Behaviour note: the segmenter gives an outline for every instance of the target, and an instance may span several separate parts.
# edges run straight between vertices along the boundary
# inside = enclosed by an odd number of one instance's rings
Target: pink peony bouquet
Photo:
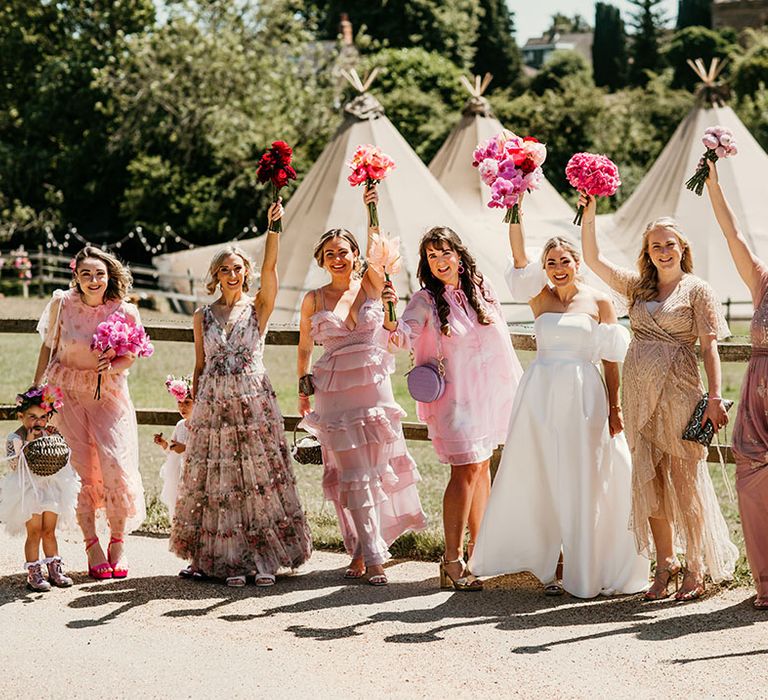
[[[400,243],[399,237],[393,238],[379,237],[373,241],[367,262],[369,266],[385,277],[387,281],[391,281],[391,275],[397,274],[401,268]],[[388,312],[389,320],[393,322],[397,320],[394,304],[388,301]]]
[[[122,357],[130,354],[139,357],[149,357],[153,354],[154,349],[146,332],[142,326],[118,311],[112,314],[104,321],[98,325],[91,343],[91,350],[102,353],[112,350],[115,357]],[[99,373],[94,398],[100,399],[101,373]]]
[[[368,190],[379,182],[386,178],[390,171],[396,167],[394,161],[377,147],[369,144],[358,145],[348,165],[353,172],[347,177],[349,182],[353,187],[364,183]],[[379,224],[377,209],[375,202],[368,204],[370,225],[377,228]]]
[[[708,160],[714,163],[719,159],[736,155],[738,151],[732,132],[723,126],[714,126],[706,129],[702,139],[706,150],[699,162],[695,173],[686,183],[686,188],[701,196],[703,192],[704,185],[709,175]]]
[[[491,196],[487,206],[491,208],[505,208],[507,212],[503,220],[506,223],[519,223],[519,200],[523,193],[533,191],[539,187],[543,179],[542,165],[547,155],[546,146],[533,137],[522,138],[506,130],[478,145],[473,153],[473,167],[477,167],[481,180],[491,188]]]
[[[565,170],[569,183],[581,193],[592,196],[613,196],[621,184],[618,168],[615,163],[606,156],[599,154],[585,153],[575,153],[570,159]],[[583,214],[583,207],[579,207],[573,223],[580,226]]]
[[[190,376],[176,377],[172,375],[168,375],[165,384],[167,391],[179,402],[184,401],[192,396],[192,379]]]

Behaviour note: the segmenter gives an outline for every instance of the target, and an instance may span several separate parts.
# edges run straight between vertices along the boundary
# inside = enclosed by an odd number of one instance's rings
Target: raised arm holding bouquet
[[[686,183],[686,188],[701,196],[710,171],[708,161],[716,163],[719,159],[736,155],[738,151],[732,132],[723,126],[714,126],[706,129],[702,139],[706,150],[699,161],[695,173]]]
[[[386,178],[390,171],[396,167],[394,161],[377,147],[369,144],[362,144],[357,147],[351,160],[348,164],[352,171],[348,178],[349,183],[353,186],[365,184],[367,191]],[[372,200],[367,203],[369,215],[369,223],[372,228],[379,228],[379,222],[376,202]]]
[[[612,196],[621,184],[618,167],[605,155],[581,152],[573,155],[566,166],[566,176],[570,184],[582,194],[592,196]],[[584,211],[584,206],[580,204],[573,222],[577,225],[581,225]]]

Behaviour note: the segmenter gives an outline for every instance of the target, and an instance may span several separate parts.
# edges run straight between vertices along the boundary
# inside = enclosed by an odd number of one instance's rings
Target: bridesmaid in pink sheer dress
[[[752,348],[752,355],[743,381],[741,395],[733,435],[733,450],[736,460],[736,481],[741,519],[748,559],[756,585],[757,593],[754,603],[755,608],[768,610],[768,264],[755,256],[741,232],[737,221],[720,187],[715,164],[707,160],[710,170],[707,187],[714,213],[726,239],[737,270],[750,291],[755,307],[750,329]]]
[[[388,583],[382,564],[390,557],[388,547],[402,533],[425,529],[426,523],[416,485],[421,478],[407,449],[401,425],[405,413],[394,399],[389,375],[395,370],[394,358],[387,348],[387,335],[382,328],[384,314],[380,298],[384,280],[370,266],[359,279],[359,247],[353,235],[344,229],[332,229],[322,236],[315,249],[316,262],[332,277],[329,284],[306,295],[302,304],[298,355],[299,411],[304,418],[300,427],[317,437],[322,447],[324,468],[323,485],[325,496],[334,503],[346,549],[352,560],[345,574],[346,579],[356,579],[368,574],[368,583],[377,587]],[[324,354],[314,363],[312,377],[316,406],[311,412],[307,381],[314,342],[324,347]],[[378,228],[368,226],[368,251],[378,235]],[[372,189],[364,193],[364,203],[377,201],[376,191]]]
[[[36,386],[44,378],[64,391],[64,405],[54,421],[72,450],[71,461],[82,482],[77,509],[77,518],[85,539],[89,574],[98,579],[126,577],[128,572],[123,556],[123,536],[141,525],[145,517],[144,494],[139,470],[138,435],[134,408],[128,390],[127,373],[134,360],[131,355],[115,358],[113,354],[92,351],[90,345],[97,325],[118,311],[140,323],[138,309],[124,300],[132,283],[128,270],[113,256],[95,247],[87,246],[75,256],[72,286],[67,292],[56,290],[37,326],[43,341],[34,380]],[[110,538],[106,554],[102,548],[96,530],[96,516],[105,514],[110,530]],[[101,374],[101,399],[94,399],[98,375]]]
[[[434,227],[421,240],[418,278],[423,288],[414,294],[398,323],[387,320],[384,325],[390,332],[390,344],[393,348],[412,350],[415,365],[435,361],[441,354],[444,359],[446,382],[444,394],[432,403],[417,403],[418,417],[427,424],[431,441],[440,461],[451,465],[451,475],[443,500],[445,554],[440,565],[441,586],[466,591],[482,590],[482,582],[470,574],[463,560],[465,530],[469,530],[468,554],[471,555],[490,493],[491,482],[489,464],[492,453],[505,440],[516,390],[522,375],[522,368],[514,352],[500,305],[489,284],[476,268],[474,259],[457,234],[447,227]],[[383,293],[383,301],[397,303],[397,294],[389,283]]]

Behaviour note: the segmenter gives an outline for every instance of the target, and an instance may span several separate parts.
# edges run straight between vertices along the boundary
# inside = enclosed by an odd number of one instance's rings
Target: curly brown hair
[[[417,276],[422,287],[430,293],[436,305],[442,334],[447,336],[451,333],[448,317],[451,310],[443,295],[444,284],[434,276],[430,268],[427,256],[427,246],[439,250],[450,249],[458,254],[463,271],[459,274],[460,286],[466,295],[470,305],[476,313],[479,322],[483,325],[493,324],[493,319],[488,312],[487,308],[480,300],[480,296],[485,302],[492,303],[493,299],[485,287],[483,275],[477,270],[475,259],[455,232],[448,227],[437,226],[432,228],[422,237],[419,248],[419,260]]]
[[[100,248],[91,245],[87,245],[76,254],[74,261],[73,277],[69,287],[76,288],[82,294],[81,290],[75,276],[79,268],[86,259],[93,259],[103,262],[106,267],[108,279],[107,286],[104,296],[104,300],[122,300],[126,299],[133,283],[133,279],[128,267],[115,256]]]
[[[327,231],[321,236],[313,251],[313,256],[319,267],[324,269],[324,261],[323,257],[325,245],[332,240],[339,238],[347,242],[356,258],[353,264],[353,274],[360,276],[364,270],[363,264],[360,258],[360,248],[355,236],[350,231],[340,228],[335,228]]]
[[[649,244],[648,240],[651,233],[658,229],[665,229],[671,232],[677,239],[682,251],[681,268],[684,273],[692,273],[693,269],[692,252],[687,238],[682,234],[676,221],[670,217],[662,217],[651,222],[647,225],[642,238],[641,249],[637,259],[637,265],[640,276],[639,280],[630,290],[630,305],[637,301],[650,301],[656,297],[658,290],[658,271],[652,260],[648,251]]]

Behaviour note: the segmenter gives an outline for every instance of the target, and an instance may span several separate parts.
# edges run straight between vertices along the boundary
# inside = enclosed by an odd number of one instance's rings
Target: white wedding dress
[[[481,577],[529,570],[544,583],[553,581],[561,549],[563,554],[563,588],[573,595],[582,598],[642,591],[648,586],[649,561],[637,554],[630,526],[631,456],[623,433],[611,439],[608,426],[608,398],[598,364],[600,360],[622,362],[629,343],[629,331],[616,324],[600,324],[586,313],[543,313],[534,322],[538,356],[523,375],[516,395],[503,455],[469,566],[473,574]],[[539,293],[548,280],[540,265],[532,264],[522,270],[508,269],[508,282],[515,298],[527,300]]]

